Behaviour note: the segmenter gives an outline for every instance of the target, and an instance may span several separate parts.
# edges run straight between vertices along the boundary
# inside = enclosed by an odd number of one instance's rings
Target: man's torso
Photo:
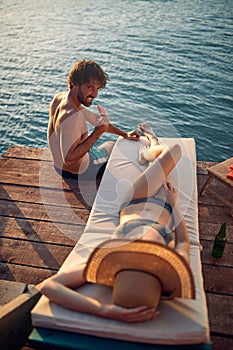
[[[88,154],[84,155],[81,159],[73,159],[72,154],[74,149],[88,137],[88,130],[85,117],[81,110],[75,109],[69,104],[66,91],[56,95],[50,106],[48,130],[47,134],[50,148],[53,157],[54,165],[59,168],[74,173],[83,172],[87,169],[89,162],[89,158]]]

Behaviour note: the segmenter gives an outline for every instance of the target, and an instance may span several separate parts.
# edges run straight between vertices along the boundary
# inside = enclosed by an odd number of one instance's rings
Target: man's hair
[[[69,73],[67,81],[68,83],[68,89],[72,89],[73,85],[80,85],[84,83],[89,83],[93,81],[97,81],[102,89],[106,86],[107,80],[109,80],[108,74],[104,72],[100,66],[95,61],[91,60],[81,60],[77,62],[76,62]]]

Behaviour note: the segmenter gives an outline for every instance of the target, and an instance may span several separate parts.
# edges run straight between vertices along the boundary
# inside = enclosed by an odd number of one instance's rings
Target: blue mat
[[[94,336],[68,332],[57,330],[43,328],[37,327],[39,328],[34,328],[29,338],[29,345],[32,346],[37,347],[41,349],[45,348],[69,350],[73,349],[80,350],[139,350],[211,350],[212,348],[211,344],[204,344],[182,345],[166,345],[148,344],[135,342],[131,342]]]

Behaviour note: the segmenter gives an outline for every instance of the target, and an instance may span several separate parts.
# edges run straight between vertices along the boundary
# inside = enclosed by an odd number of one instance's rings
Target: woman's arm
[[[183,256],[188,263],[190,263],[189,253],[190,245],[190,241],[188,232],[186,224],[184,219],[181,215],[179,208],[176,206],[173,210],[173,216],[175,224],[175,239],[176,243],[175,245],[175,249],[179,254]]]
[[[144,306],[129,309],[123,308],[113,304],[103,304],[94,298],[88,297],[72,289],[73,288],[77,288],[85,283],[83,276],[84,264],[75,270],[60,273],[53,276],[43,282],[38,286],[40,291],[53,302],[54,302],[61,306],[65,307],[74,311],[92,314],[97,316],[119,320],[126,322],[140,322],[149,320],[158,314],[155,309]]]
[[[96,300],[85,296],[72,289],[77,288],[85,283],[83,276],[83,272],[85,265],[82,265],[77,268],[66,272],[62,272],[51,277],[40,284],[39,288],[42,294],[49,298],[49,300],[69,309],[76,311],[91,313],[97,313],[100,308],[100,303]]]
[[[190,262],[189,256],[190,242],[189,236],[186,224],[179,207],[177,194],[175,189],[171,181],[172,180],[168,178],[166,184],[166,188],[167,192],[166,197],[166,202],[171,205],[172,209],[172,215],[171,219],[173,219],[173,223],[175,228],[175,249],[179,254],[183,256],[188,263]]]

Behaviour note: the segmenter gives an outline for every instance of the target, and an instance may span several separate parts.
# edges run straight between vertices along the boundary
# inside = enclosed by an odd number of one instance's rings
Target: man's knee
[[[97,148],[101,149],[103,148],[107,151],[108,155],[110,155],[112,150],[115,143],[116,142],[110,141],[106,141],[106,142],[102,144]]]

